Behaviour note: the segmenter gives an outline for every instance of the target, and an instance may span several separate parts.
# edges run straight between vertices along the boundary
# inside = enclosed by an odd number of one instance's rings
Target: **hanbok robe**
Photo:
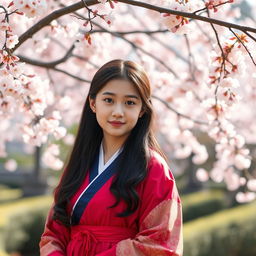
[[[153,152],[148,164],[148,173],[145,179],[140,183],[136,189],[141,199],[138,209],[132,214],[126,217],[116,217],[117,214],[123,212],[126,208],[126,204],[122,201],[114,208],[108,207],[114,204],[116,200],[114,196],[110,191],[112,181],[118,170],[117,161],[120,151],[116,153],[104,167],[103,159],[102,148],[82,185],[71,199],[68,208],[72,223],[71,227],[66,227],[59,222],[52,219],[52,209],[50,212],[45,225],[45,229],[40,242],[40,256],[47,256],[152,256],[181,256],[183,251],[182,222],[182,211],[180,198],[177,191],[174,178],[165,161],[157,153]]]

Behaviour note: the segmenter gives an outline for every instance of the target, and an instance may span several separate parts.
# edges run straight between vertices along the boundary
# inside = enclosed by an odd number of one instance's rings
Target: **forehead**
[[[112,93],[116,95],[122,95],[120,96],[130,95],[134,95],[138,97],[140,97],[139,93],[137,89],[133,83],[129,81],[120,79],[113,79],[115,80],[110,80],[99,92],[99,94],[104,94],[102,93],[108,92]]]

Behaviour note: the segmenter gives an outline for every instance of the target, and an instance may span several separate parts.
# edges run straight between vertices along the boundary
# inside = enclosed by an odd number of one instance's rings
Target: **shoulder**
[[[150,152],[150,156],[148,162],[148,178],[155,178],[159,179],[168,180],[171,182],[174,182],[175,180],[173,175],[167,163],[163,157],[158,153],[155,151],[151,150]]]
[[[156,205],[164,200],[176,199],[179,203],[180,200],[174,177],[167,163],[163,157],[155,151],[151,151],[150,156],[148,162],[148,172],[146,177],[143,183],[143,200],[152,202]]]

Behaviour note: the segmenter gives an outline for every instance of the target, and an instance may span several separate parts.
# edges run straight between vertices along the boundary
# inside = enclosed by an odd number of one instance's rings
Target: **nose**
[[[122,104],[116,104],[115,103],[114,108],[112,112],[112,116],[115,117],[123,117],[124,113],[123,107]]]

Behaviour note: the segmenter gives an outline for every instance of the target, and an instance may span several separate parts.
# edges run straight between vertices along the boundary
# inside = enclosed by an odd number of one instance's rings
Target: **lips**
[[[116,121],[109,121],[110,124],[115,127],[119,127],[125,124],[124,122]]]

